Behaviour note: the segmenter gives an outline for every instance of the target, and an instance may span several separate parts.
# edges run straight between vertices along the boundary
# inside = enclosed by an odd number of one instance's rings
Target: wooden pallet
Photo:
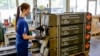
[[[99,33],[92,34],[92,36],[96,36],[100,35],[100,31]]]

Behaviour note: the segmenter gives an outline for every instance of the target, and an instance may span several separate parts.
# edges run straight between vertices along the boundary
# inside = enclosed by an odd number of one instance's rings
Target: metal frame
[[[66,0],[62,2],[66,3],[65,4],[64,7],[66,7],[65,10],[65,12],[70,12],[70,0]]]
[[[49,0],[49,4],[50,12],[51,14],[51,0]]]
[[[16,6],[17,8],[19,4],[18,0],[16,0]]]

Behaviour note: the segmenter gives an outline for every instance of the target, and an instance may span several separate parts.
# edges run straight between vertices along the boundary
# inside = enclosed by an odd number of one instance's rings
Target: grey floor
[[[89,56],[100,56],[100,36],[93,36],[95,37],[91,37],[90,44],[90,49]]]

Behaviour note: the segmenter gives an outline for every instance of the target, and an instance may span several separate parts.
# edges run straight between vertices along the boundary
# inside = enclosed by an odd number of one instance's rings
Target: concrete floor
[[[100,36],[93,36],[95,37],[91,37],[90,44],[90,49],[89,56],[100,56]]]

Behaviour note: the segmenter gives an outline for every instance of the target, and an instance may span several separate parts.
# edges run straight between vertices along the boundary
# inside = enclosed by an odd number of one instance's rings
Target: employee
[[[18,7],[17,10],[16,23],[16,34],[17,32],[16,37],[16,46],[17,52],[17,56],[28,56],[28,40],[30,39],[34,39],[38,36],[31,36],[29,35],[29,31],[35,30],[35,29],[35,28],[33,28],[29,29],[28,26],[27,22],[25,21],[25,17],[29,14],[30,10],[30,5],[26,3],[22,3],[24,4],[20,4],[22,5]],[[43,28],[41,27],[39,27],[37,28],[36,29],[44,31],[43,30]],[[20,12],[21,12],[21,13],[20,14]]]

